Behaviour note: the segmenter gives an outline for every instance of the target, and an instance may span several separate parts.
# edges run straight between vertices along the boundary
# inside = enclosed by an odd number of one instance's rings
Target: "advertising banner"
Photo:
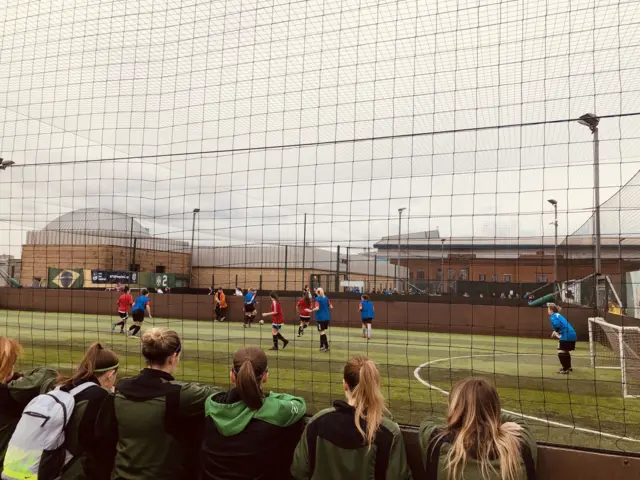
[[[138,273],[129,271],[118,271],[96,270],[91,270],[91,279],[94,284],[115,284],[119,283],[124,284],[136,284],[138,279]]]

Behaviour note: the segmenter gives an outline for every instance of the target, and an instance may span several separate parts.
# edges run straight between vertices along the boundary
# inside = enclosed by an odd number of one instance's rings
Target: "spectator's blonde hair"
[[[22,353],[22,347],[16,340],[2,336],[0,336],[0,383],[5,382],[12,373],[17,359]]]
[[[472,451],[473,457],[479,465],[482,478],[487,479],[496,476],[502,480],[517,480],[522,477],[521,456],[521,427],[513,422],[502,423],[500,399],[496,390],[487,380],[480,378],[469,378],[460,381],[454,385],[449,397],[449,405],[447,413],[447,429],[440,436],[452,436],[453,440],[445,462],[449,480],[460,480],[464,478],[464,469]],[[492,460],[499,460],[500,472],[493,466]]]
[[[354,422],[357,429],[370,448],[375,438],[376,433],[382,421],[384,413],[387,411],[385,401],[381,391],[381,378],[375,362],[364,356],[356,356],[349,360],[344,368],[344,379],[349,389],[348,398],[355,408]],[[361,425],[361,420],[366,420],[366,432]]]
[[[148,330],[142,335],[142,353],[149,365],[162,366],[166,364],[169,357],[181,351],[181,339],[175,331],[164,328],[155,327]]]

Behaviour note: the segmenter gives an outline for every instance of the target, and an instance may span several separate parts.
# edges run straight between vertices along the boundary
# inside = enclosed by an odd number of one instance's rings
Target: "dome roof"
[[[48,231],[67,231],[77,233],[82,233],[86,232],[114,237],[131,236],[133,227],[133,235],[137,237],[150,237],[149,230],[145,228],[138,222],[134,219],[126,214],[105,209],[90,208],[88,209],[81,209],[66,213],[49,223],[43,230]]]

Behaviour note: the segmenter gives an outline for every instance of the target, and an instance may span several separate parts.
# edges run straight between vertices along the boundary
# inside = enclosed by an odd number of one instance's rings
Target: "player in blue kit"
[[[245,328],[250,327],[254,319],[256,314],[256,310],[255,306],[257,299],[257,292],[255,292],[253,288],[249,288],[245,296],[244,303],[244,307],[245,315],[243,327]]]
[[[560,374],[567,374],[573,371],[570,352],[574,350],[576,345],[577,337],[575,330],[565,317],[559,313],[561,308],[553,303],[548,303],[547,306],[551,324],[553,329],[552,337],[559,339],[558,350],[558,357],[562,367],[557,373]]]
[[[137,335],[141,328],[141,325],[144,320],[146,310],[150,319],[152,319],[150,308],[150,302],[147,289],[143,288],[133,304],[132,313],[134,324],[129,329],[129,338],[137,338]]]
[[[331,316],[330,311],[333,307],[330,300],[326,297],[322,288],[318,288],[316,291],[317,295],[315,302],[315,308],[311,311],[316,313],[317,328],[320,334],[320,352],[329,352],[329,346],[327,338],[326,331],[329,327],[330,320]]]
[[[366,338],[371,341],[372,335],[372,323],[374,316],[374,307],[367,294],[363,294],[361,297],[361,302],[359,306],[359,310],[361,315],[362,327],[362,338]]]

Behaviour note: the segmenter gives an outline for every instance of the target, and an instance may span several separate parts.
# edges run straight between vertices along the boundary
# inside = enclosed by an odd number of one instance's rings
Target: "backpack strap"
[[[88,381],[76,387],[75,387],[69,391],[69,394],[74,397],[91,387],[97,387],[99,386],[95,383],[91,381]]]

